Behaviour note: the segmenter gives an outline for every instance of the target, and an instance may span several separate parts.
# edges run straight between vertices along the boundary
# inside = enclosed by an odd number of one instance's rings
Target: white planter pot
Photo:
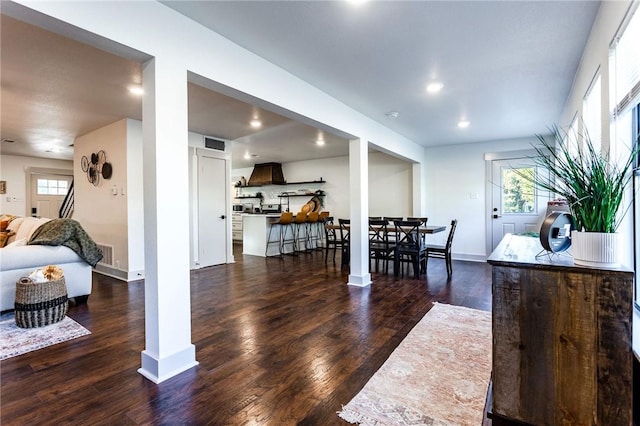
[[[571,251],[576,265],[611,268],[616,268],[620,266],[619,253],[619,233],[609,233],[587,232],[572,231],[571,236]]]

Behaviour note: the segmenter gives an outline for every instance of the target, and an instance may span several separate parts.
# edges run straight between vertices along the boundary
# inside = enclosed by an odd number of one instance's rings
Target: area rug
[[[491,334],[491,313],[468,308],[436,303],[411,331],[364,387],[338,414],[344,420],[364,426],[398,425],[482,425],[485,400],[491,372],[492,339]]]
[[[32,351],[90,334],[90,331],[69,317],[65,317],[62,321],[46,326],[33,328],[21,328],[16,325],[14,313],[12,312],[0,315],[0,360],[14,357]]]

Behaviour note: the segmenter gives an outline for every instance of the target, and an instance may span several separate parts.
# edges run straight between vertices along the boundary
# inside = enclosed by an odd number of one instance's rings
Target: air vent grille
[[[102,259],[98,262],[101,264],[109,266],[113,266],[113,246],[100,243],[96,243],[98,247],[101,251],[103,255]]]
[[[220,151],[225,151],[225,141],[211,138],[205,137],[205,147],[211,149],[219,150]]]

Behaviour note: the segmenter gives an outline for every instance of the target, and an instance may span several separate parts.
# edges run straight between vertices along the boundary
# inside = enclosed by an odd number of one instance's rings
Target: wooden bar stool
[[[308,247],[307,246],[306,239],[307,213],[301,211],[297,213],[293,222],[294,230],[294,251],[297,252],[301,251],[300,247],[303,242],[305,243],[305,251]],[[301,240],[300,233],[301,229],[305,231],[305,235],[303,235]]]
[[[305,240],[307,249],[318,249],[319,247],[318,241],[320,237],[320,233],[318,228],[319,222],[319,212],[311,212],[307,215],[306,238]]]
[[[265,256],[267,256],[269,245],[277,242],[279,245],[279,253],[281,257],[285,253],[285,247],[287,243],[293,244],[293,251],[295,251],[295,243],[293,225],[293,212],[282,212],[278,221],[271,222],[265,250]],[[277,240],[271,240],[272,231],[274,227],[278,227],[280,232]],[[287,230],[291,230],[291,238],[287,239]]]

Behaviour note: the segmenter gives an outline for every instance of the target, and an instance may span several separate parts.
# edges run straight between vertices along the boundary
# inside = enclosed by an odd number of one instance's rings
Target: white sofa
[[[0,249],[0,311],[14,309],[15,295],[15,283],[22,277],[27,276],[35,270],[50,265],[56,265],[63,269],[69,299],[73,297],[78,304],[86,301],[92,290],[92,267],[67,246],[26,245],[27,241],[38,227],[50,219],[43,218],[39,219],[27,217],[14,219],[9,225],[8,229],[15,232],[15,236],[10,238],[6,247]]]

